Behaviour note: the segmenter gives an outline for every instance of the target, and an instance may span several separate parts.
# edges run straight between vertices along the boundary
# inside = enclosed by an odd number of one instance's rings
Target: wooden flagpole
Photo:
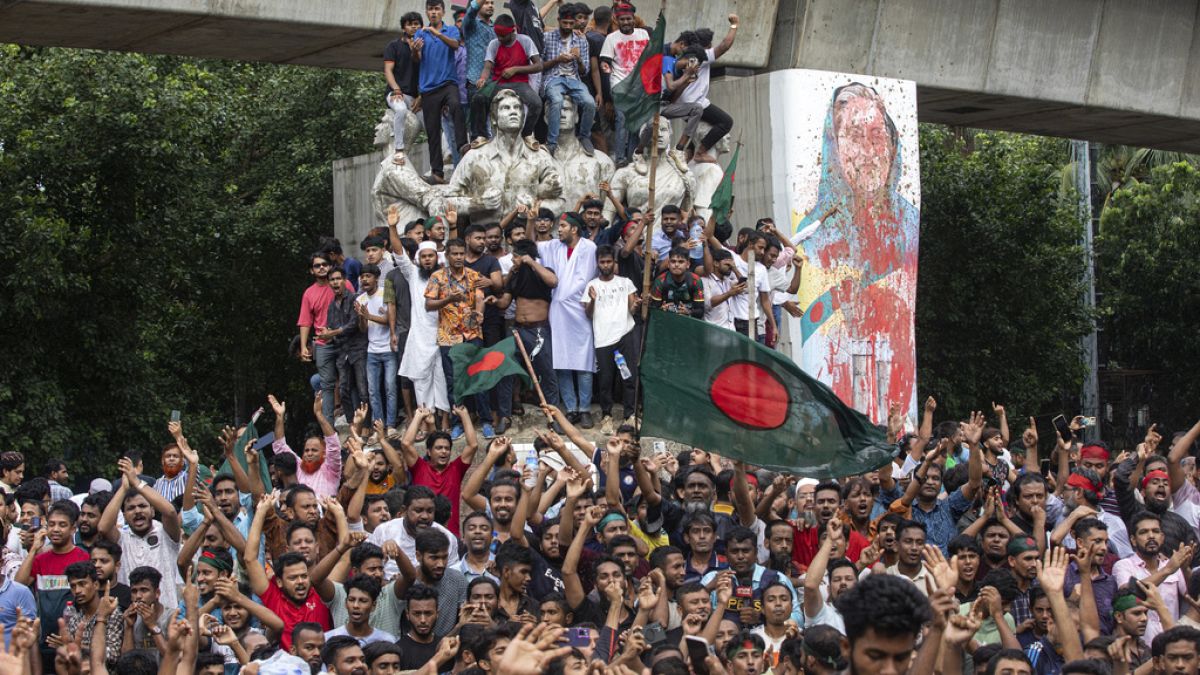
[[[522,355],[539,399],[541,406],[547,405],[537,374],[532,365],[532,363],[521,338],[517,330],[513,330],[512,334],[517,345]]]

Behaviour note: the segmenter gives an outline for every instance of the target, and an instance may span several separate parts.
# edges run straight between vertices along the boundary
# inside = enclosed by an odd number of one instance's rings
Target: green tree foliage
[[[1196,336],[1200,306],[1200,276],[1196,272],[1200,251],[1200,202],[1200,170],[1185,161],[1155,168],[1147,180],[1116,190],[1102,215],[1100,235],[1096,243],[1101,322],[1108,346],[1108,367],[1157,370],[1162,372],[1152,419],[1179,429],[1195,422],[1196,402],[1200,400],[1200,381],[1194,376],[1200,367],[1200,342]]]
[[[168,439],[165,426],[170,409],[182,409],[187,430],[208,460],[215,459],[214,431],[258,407],[268,391],[291,394],[294,410],[307,410],[312,398],[303,386],[310,369],[287,357],[287,350],[307,272],[304,261],[322,234],[332,232],[331,160],[369,151],[379,92],[370,74],[77,50],[35,49],[0,44],[0,313],[6,366],[0,380],[0,432],[5,448],[26,451],[33,460],[64,453],[77,469],[107,467],[126,447],[152,451],[147,466],[155,466],[154,450]]]
[[[1060,411],[1063,400],[1076,399],[1084,372],[1079,340],[1089,328],[1089,318],[1083,307],[1081,278],[1084,261],[1073,204],[1060,200],[1058,172],[1067,157],[1066,141],[1004,133],[977,133],[970,151],[947,128],[925,125],[920,129],[922,194],[921,242],[916,323],[919,389],[938,398],[940,410],[963,416],[969,410],[989,410],[991,401],[1006,404],[1014,425],[1024,416]]]

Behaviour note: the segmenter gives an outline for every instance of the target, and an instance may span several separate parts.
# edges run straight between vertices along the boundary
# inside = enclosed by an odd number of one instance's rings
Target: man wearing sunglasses
[[[315,361],[321,381],[322,410],[327,419],[333,419],[334,391],[337,381],[336,359],[337,351],[331,340],[316,338],[310,350],[309,339],[320,334],[326,329],[328,308],[335,296],[329,281],[331,261],[325,254],[317,252],[310,256],[310,271],[315,281],[306,289],[302,297],[298,323],[300,334],[300,357],[302,361]]]

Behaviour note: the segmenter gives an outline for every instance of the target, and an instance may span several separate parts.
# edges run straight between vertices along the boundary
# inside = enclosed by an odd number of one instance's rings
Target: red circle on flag
[[[473,376],[481,372],[494,370],[504,362],[505,356],[502,352],[494,351],[487,353],[478,361],[469,365],[467,369],[467,374]]]
[[[790,398],[787,389],[777,375],[761,365],[746,361],[736,361],[721,368],[713,377],[709,386],[710,399],[719,410],[738,425],[757,430],[770,430],[780,426],[787,420]]]
[[[662,92],[662,66],[663,58],[661,52],[648,58],[643,65],[640,74],[644,91],[652,95]]]

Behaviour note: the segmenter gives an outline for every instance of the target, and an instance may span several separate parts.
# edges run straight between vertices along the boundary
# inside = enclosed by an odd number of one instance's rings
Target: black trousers
[[[603,416],[612,415],[614,379],[622,378],[615,362],[615,352],[620,351],[633,376],[621,381],[623,412],[625,418],[635,413],[635,385],[637,374],[640,332],[637,325],[611,346],[594,348],[597,365],[597,373],[594,388],[594,397],[598,402]]]
[[[456,149],[466,145],[467,139],[464,114],[459,98],[459,91],[456,83],[448,83],[438,88],[421,94],[422,111],[428,143],[429,160],[432,173],[440,177],[444,177],[444,166],[442,150],[442,135],[441,112],[444,107],[449,109],[454,127],[455,138],[451,141]]]
[[[733,129],[733,118],[726,112],[711,103],[704,111],[700,120],[711,125],[711,130],[706,134],[701,143],[702,147],[711,151],[717,143]]]

